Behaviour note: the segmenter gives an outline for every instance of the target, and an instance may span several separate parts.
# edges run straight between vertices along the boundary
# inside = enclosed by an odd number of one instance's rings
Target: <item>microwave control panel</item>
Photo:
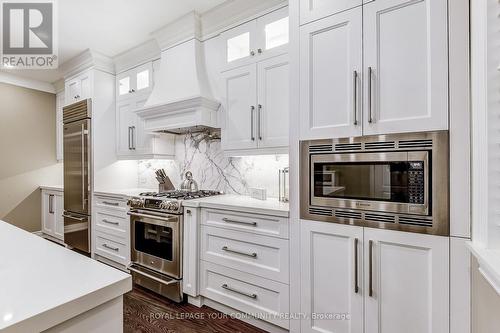
[[[424,165],[422,161],[416,162],[409,162],[408,177],[408,184],[409,204],[424,204],[424,189],[425,185],[424,180]]]

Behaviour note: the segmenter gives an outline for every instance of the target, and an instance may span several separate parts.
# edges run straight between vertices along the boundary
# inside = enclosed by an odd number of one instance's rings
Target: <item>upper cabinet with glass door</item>
[[[223,70],[226,70],[253,63],[278,55],[288,53],[289,32],[288,7],[284,7],[261,17],[238,26],[221,34],[222,49],[224,53],[225,64]]]
[[[149,93],[152,89],[153,81],[153,73],[152,63],[150,62],[117,75],[117,99],[120,100],[125,99],[134,95],[145,93]]]

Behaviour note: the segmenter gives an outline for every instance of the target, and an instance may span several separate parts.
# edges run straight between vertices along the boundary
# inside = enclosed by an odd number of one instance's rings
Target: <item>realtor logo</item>
[[[55,35],[55,2],[52,0],[24,2],[17,0],[1,0],[2,34],[2,58],[1,65],[5,68],[30,69],[46,69],[57,68],[57,60]]]

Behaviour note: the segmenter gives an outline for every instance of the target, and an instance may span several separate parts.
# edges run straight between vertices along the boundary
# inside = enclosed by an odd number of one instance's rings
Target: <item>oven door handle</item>
[[[146,272],[133,268],[130,264],[127,268],[127,269],[136,273],[144,276],[155,281],[160,283],[164,285],[171,285],[179,282],[179,280],[172,279],[171,281],[167,281],[163,280],[151,275],[146,273]]]
[[[158,215],[152,214],[144,214],[130,211],[126,213],[130,216],[136,217],[140,217],[159,220],[166,222],[175,222],[178,218],[179,217],[168,218],[162,217]]]

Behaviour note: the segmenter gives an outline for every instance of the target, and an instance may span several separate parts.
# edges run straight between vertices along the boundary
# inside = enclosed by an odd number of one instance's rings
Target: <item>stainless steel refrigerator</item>
[[[70,247],[83,252],[90,253],[91,192],[92,184],[91,165],[92,161],[91,140],[91,118],[92,114],[91,105],[91,98],[63,107],[64,140],[64,242]]]

